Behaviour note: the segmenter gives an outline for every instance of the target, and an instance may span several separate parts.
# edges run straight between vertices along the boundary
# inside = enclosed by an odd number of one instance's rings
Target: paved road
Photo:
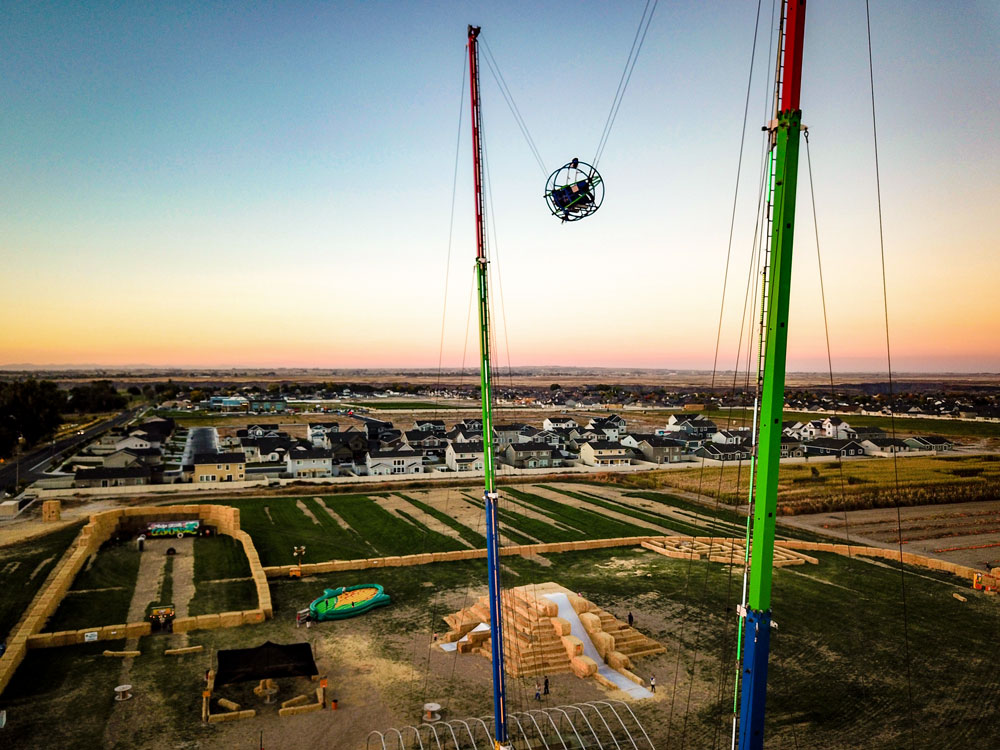
[[[0,488],[6,491],[12,490],[18,475],[22,481],[27,479],[34,481],[42,477],[54,457],[67,449],[74,448],[93,440],[109,428],[119,426],[132,419],[139,413],[142,406],[123,412],[116,416],[91,427],[82,434],[74,434],[51,443],[37,447],[21,456],[18,460],[10,459],[0,469]]]

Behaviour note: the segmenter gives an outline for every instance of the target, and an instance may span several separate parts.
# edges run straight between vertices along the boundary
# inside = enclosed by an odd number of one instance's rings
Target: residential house
[[[326,422],[324,423],[310,423],[308,426],[308,438],[314,447],[330,449],[329,433],[338,433],[340,428],[339,423],[335,422]]]
[[[328,477],[333,475],[333,458],[330,449],[297,447],[287,452],[285,458],[287,472],[293,477]]]
[[[103,466],[107,468],[123,468],[131,466],[162,466],[162,451],[158,448],[134,448],[121,450],[104,456]]]
[[[781,438],[780,449],[780,458],[802,458],[805,454],[802,443],[797,439],[783,434]]]
[[[679,441],[670,438],[655,436],[649,436],[643,438],[637,447],[645,460],[656,464],[675,463],[681,461],[684,451],[683,444]]]
[[[700,414],[674,414],[669,417],[668,422],[664,429],[664,433],[675,432],[685,432],[694,435],[707,437],[718,431],[717,425],[711,420]]]
[[[477,431],[467,429],[463,427],[457,426],[450,431],[445,436],[449,442],[471,442],[482,441],[482,435],[481,428]]]
[[[552,417],[548,417],[542,422],[543,429],[551,431],[562,429],[574,428],[579,426],[578,422],[571,417],[567,416],[554,416]]]
[[[914,450],[942,452],[954,450],[954,442],[944,437],[936,436],[914,436],[916,437],[907,438],[903,441]]]
[[[445,461],[449,470],[457,472],[462,471],[484,471],[484,450],[483,443],[463,442],[461,443],[448,443],[445,454]]]
[[[603,440],[591,440],[581,445],[580,452],[580,457],[583,463],[588,466],[618,466],[631,464],[631,455],[628,449],[619,443]]]
[[[149,485],[151,481],[151,469],[146,466],[129,466],[127,467],[102,467],[86,469],[81,469],[75,472],[73,484],[75,488],[106,487]]]
[[[720,430],[711,435],[711,442],[723,445],[741,445],[744,441],[745,435],[739,431],[727,430]]]
[[[914,450],[911,445],[901,439],[891,438],[871,438],[860,441],[866,455],[887,456],[901,453],[905,453]]]
[[[521,431],[529,425],[516,423],[510,424],[498,424],[493,427],[495,440],[501,450],[506,446],[515,443],[528,441],[522,437]]]
[[[245,480],[245,454],[241,452],[227,452],[212,454],[198,454],[194,457],[192,481],[196,483],[207,482],[218,482],[241,481]]]
[[[562,459],[558,454],[554,455],[551,446],[541,443],[522,442],[524,443],[510,443],[502,452],[505,462],[517,468],[525,468],[529,469],[540,468],[546,468],[562,465]]]
[[[596,417],[591,419],[587,424],[587,428],[604,434],[604,440],[618,441],[623,434],[627,431],[626,421],[618,415],[611,415],[607,417]]]
[[[159,442],[154,440],[151,441],[148,437],[137,434],[130,434],[129,436],[118,441],[114,447],[115,451],[119,451],[129,449],[147,449],[155,447],[159,449]]]
[[[369,475],[412,474],[423,473],[423,462],[421,454],[411,449],[399,449],[397,450],[383,450],[369,451],[366,456],[365,464]]]
[[[712,442],[706,442],[696,451],[696,455],[704,458],[722,461],[747,460],[750,458],[750,453],[743,445],[737,445],[723,444]]]
[[[854,440],[841,440],[833,438],[819,438],[803,444],[804,453],[807,457],[811,455],[830,456],[847,457],[864,455],[865,451],[861,443]]]
[[[441,433],[442,434],[446,432],[445,422],[442,420],[416,420],[414,424],[414,429],[421,431]]]
[[[853,440],[858,438],[858,433],[845,421],[841,417],[833,416],[823,420],[824,436],[839,439],[849,439]]]

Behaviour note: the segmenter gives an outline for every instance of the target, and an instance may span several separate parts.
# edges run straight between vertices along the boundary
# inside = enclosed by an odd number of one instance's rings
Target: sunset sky
[[[443,2],[127,3],[9,2],[0,5],[0,316],[0,363],[194,366],[436,367],[445,299],[444,365],[475,362],[475,337],[465,343],[474,255],[471,146],[463,72],[467,23],[479,23],[549,171],[574,157],[592,158],[645,2],[503,3]],[[600,166],[608,190],[603,208],[585,221],[562,225],[543,206],[544,181],[488,69],[482,70],[484,121],[503,302],[494,283],[500,361],[521,365],[712,368],[757,3],[660,2]],[[871,3],[892,366],[899,371],[1000,371],[1000,3],[902,0]],[[864,0],[811,0],[806,21],[802,105],[810,136],[834,369],[884,372],[886,353]],[[771,5],[763,2],[724,320],[719,368],[733,368],[748,271],[770,77]],[[801,164],[788,368],[822,371],[827,356],[804,150]],[[454,232],[449,264],[448,241],[459,105],[463,103]]]

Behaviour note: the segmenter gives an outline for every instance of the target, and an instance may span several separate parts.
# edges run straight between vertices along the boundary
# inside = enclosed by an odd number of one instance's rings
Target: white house
[[[581,445],[580,456],[583,463],[588,466],[614,466],[631,464],[631,458],[627,449],[619,443],[607,441],[591,441]]]
[[[579,426],[578,422],[571,417],[565,416],[555,416],[546,418],[542,423],[543,429],[551,431],[559,429],[565,429],[577,427]]]
[[[387,450],[371,451],[366,454],[366,466],[369,475],[412,474],[423,473],[423,455],[411,449],[397,449],[395,450]]]
[[[446,464],[451,471],[484,471],[484,451],[482,443],[466,442],[457,442],[448,444],[445,454]]]
[[[286,471],[294,477],[328,477],[333,475],[332,452],[328,449],[314,448],[310,449],[298,448],[287,452],[285,457],[286,465]]]

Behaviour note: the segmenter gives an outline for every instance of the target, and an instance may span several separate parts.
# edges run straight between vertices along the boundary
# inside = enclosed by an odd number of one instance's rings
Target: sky
[[[453,367],[477,362],[469,305],[475,248],[465,42],[467,23],[478,24],[547,167],[594,156],[645,2],[504,3],[304,2],[81,3],[7,1],[0,5],[0,317],[0,363],[247,367]],[[747,354],[739,332],[752,254],[764,124],[769,113],[771,4],[745,1],[659,2],[599,167],[607,187],[604,206],[584,221],[562,224],[547,213],[542,196],[546,175],[533,158],[487,66],[482,71],[484,140],[489,167],[492,283],[498,361],[505,364],[711,369],[722,310],[718,368],[730,369]],[[1000,4],[990,1],[892,0],[872,3],[872,38],[890,346],[894,371],[999,372],[1000,364]],[[827,355],[816,240],[818,230],[832,363],[835,371],[886,371],[886,330],[864,1],[808,3],[801,100],[809,131],[816,207],[814,224],[804,151],[799,184],[788,359],[790,370],[825,371]],[[754,30],[758,30],[741,171],[737,172]],[[727,274],[734,191],[736,212]]]

